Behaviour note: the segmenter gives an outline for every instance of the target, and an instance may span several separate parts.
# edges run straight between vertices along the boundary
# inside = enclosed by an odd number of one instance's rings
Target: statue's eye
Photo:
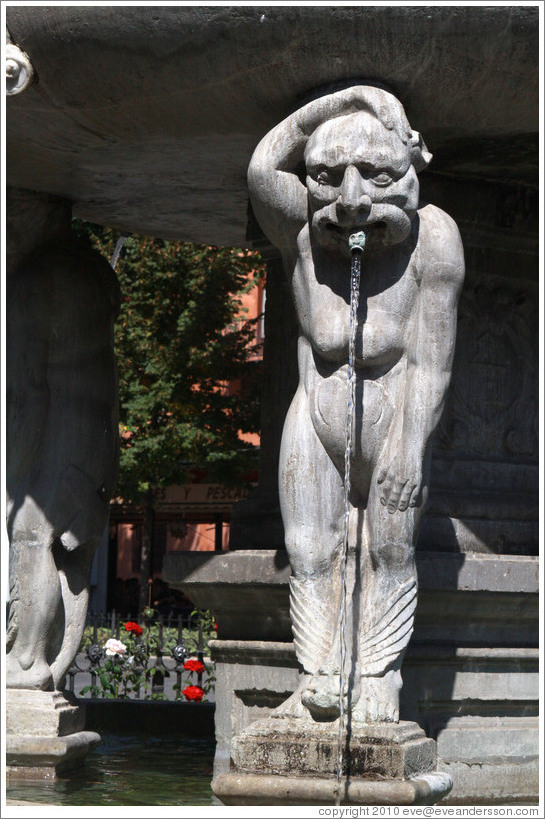
[[[379,173],[372,177],[374,184],[381,186],[385,186],[390,184],[392,182],[392,178],[390,174],[385,171],[380,171]]]

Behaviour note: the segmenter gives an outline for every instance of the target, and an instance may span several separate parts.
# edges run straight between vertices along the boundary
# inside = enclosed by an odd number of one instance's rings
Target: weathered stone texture
[[[539,776],[538,760],[539,652],[538,559],[531,556],[442,553],[416,553],[420,591],[414,634],[404,659],[400,711],[401,719],[417,722],[438,745],[438,768],[453,775],[453,791],[445,800],[450,804],[473,804],[480,801],[535,800]],[[289,629],[288,608],[288,567],[285,552],[239,551],[205,560],[197,554],[170,555],[167,565],[169,580],[202,606],[215,608],[220,638],[210,644],[217,671],[216,698],[216,732],[218,744],[214,768],[215,778],[229,770],[231,737],[244,731],[251,723],[269,716],[298,686],[299,671]],[[276,623],[275,641],[254,639],[272,627]],[[248,634],[247,622],[254,623],[252,638],[237,639],[237,633]],[[261,599],[268,614],[265,618],[255,607]]]
[[[21,4],[7,8],[7,26],[15,43],[28,53],[39,81],[17,97],[8,98],[7,136],[8,182],[15,186],[48,191],[74,201],[76,215],[103,224],[155,236],[230,245],[245,243],[247,196],[245,176],[252,151],[263,134],[295,108],[316,87],[351,77],[381,80],[394,90],[435,154],[436,172],[473,178],[526,181],[536,185],[539,80],[537,7],[432,7],[377,5],[371,6],[183,7],[32,7]]]

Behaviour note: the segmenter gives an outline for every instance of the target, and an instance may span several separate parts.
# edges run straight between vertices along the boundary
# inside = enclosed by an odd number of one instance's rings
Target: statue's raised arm
[[[410,128],[402,106],[396,99],[381,88],[367,85],[354,85],[348,88],[318,97],[292,113],[271,130],[256,147],[248,169],[248,183],[251,202],[258,222],[271,242],[285,252],[292,248],[297,235],[308,221],[308,176],[313,176],[316,169],[307,165],[307,148],[310,138],[322,124],[336,118],[359,112],[366,112],[386,123],[386,127],[401,134],[410,152],[412,164],[417,172],[426,167],[431,158],[419,134]],[[385,95],[389,101],[385,105]]]

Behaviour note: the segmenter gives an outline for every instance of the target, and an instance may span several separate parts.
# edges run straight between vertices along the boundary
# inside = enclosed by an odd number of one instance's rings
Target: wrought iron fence
[[[214,667],[207,654],[208,640],[215,636],[214,619],[210,612],[196,611],[186,615],[178,614],[161,615],[152,610],[131,621],[115,613],[89,615],[80,648],[66,678],[66,688],[80,697],[102,697],[110,699],[201,700],[212,697],[214,685]]]

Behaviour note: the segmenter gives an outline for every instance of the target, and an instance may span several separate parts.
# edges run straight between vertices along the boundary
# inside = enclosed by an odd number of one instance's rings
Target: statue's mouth
[[[375,222],[370,222],[362,224],[349,225],[342,225],[335,222],[325,222],[324,227],[326,233],[339,240],[347,242],[349,238],[354,232],[361,231],[365,233],[367,241],[370,241],[372,245],[377,244],[382,244],[386,234],[387,226],[386,222],[382,220],[378,220]]]
[[[352,225],[348,226],[339,224],[334,222],[327,222],[324,227],[328,231],[339,235],[344,238],[352,234],[356,231],[362,231],[367,235],[371,233],[384,232],[387,227],[386,222],[379,220],[378,221]]]

